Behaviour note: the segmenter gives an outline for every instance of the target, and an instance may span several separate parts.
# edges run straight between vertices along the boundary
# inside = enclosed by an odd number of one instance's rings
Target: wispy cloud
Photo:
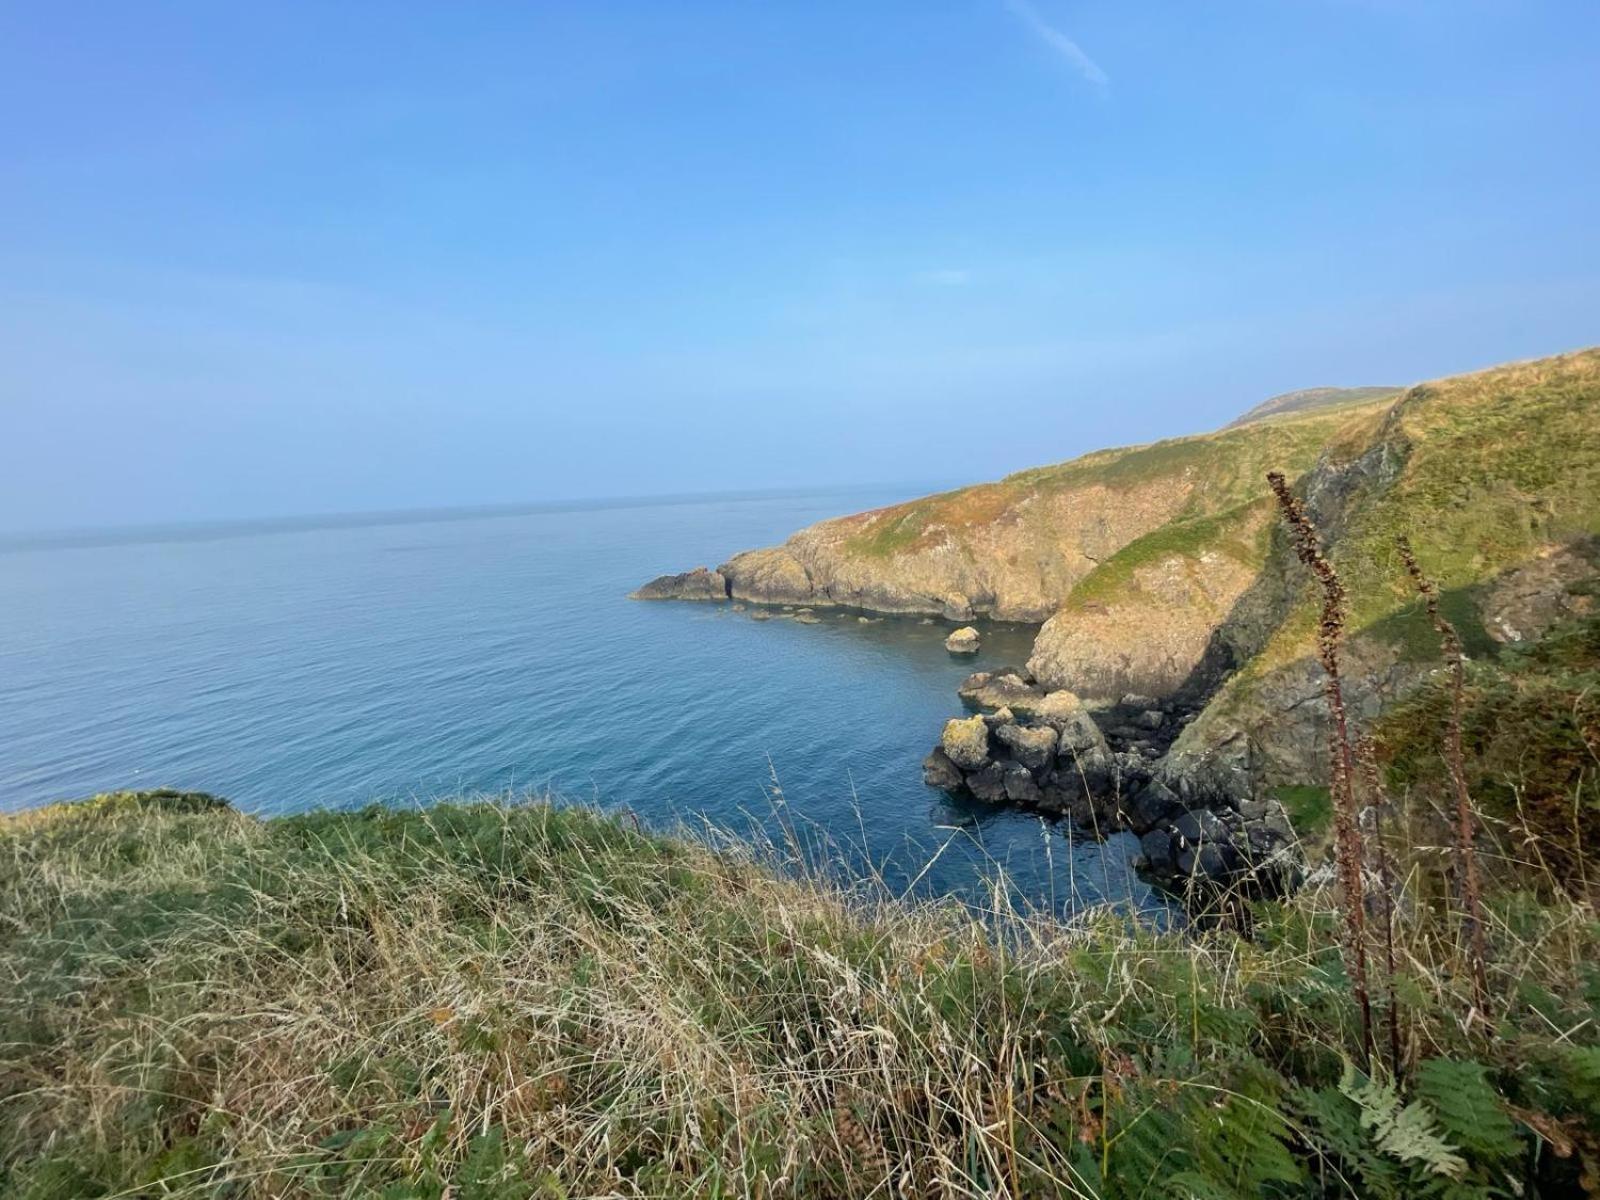
[[[1044,18],[1030,0],[1004,0],[1006,8],[1026,27],[1074,68],[1086,80],[1097,87],[1103,88],[1109,85],[1109,77],[1082,49],[1072,38]]]

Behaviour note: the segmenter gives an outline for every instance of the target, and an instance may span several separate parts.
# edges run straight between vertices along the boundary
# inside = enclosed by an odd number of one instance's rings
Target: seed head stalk
[[[1464,761],[1462,718],[1464,703],[1465,653],[1457,630],[1440,610],[1438,589],[1420,567],[1407,537],[1396,537],[1398,552],[1423,601],[1430,620],[1439,635],[1442,653],[1450,669],[1451,707],[1447,722],[1444,757],[1455,795],[1456,819],[1455,823],[1457,876],[1472,969],[1474,1000],[1480,1019],[1488,1022],[1487,1003],[1486,958],[1480,881],[1475,851],[1476,819],[1467,783]]]
[[[1348,720],[1342,690],[1339,656],[1345,624],[1346,592],[1334,568],[1322,552],[1315,527],[1281,473],[1274,471],[1267,476],[1291,535],[1298,559],[1312,572],[1323,593],[1323,605],[1318,630],[1318,656],[1325,673],[1324,692],[1332,723],[1330,778],[1337,868],[1341,885],[1346,963],[1360,1015],[1363,1058],[1369,1067],[1372,1053],[1372,1020],[1368,981],[1362,867],[1364,856],[1353,785],[1354,765]]]

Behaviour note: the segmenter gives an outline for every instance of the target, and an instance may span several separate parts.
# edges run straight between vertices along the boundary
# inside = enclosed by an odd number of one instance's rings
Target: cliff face
[[[761,603],[839,605],[885,612],[940,615],[956,621],[985,615],[1000,620],[1042,622],[1059,610],[1078,587],[1125,548],[1156,531],[1171,530],[1178,536],[1203,535],[1207,520],[1249,526],[1254,519],[1237,511],[1259,499],[1259,479],[1275,466],[1298,473],[1313,465],[1320,450],[1352,414],[1342,411],[1334,414],[1316,413],[1214,434],[1101,452],[1064,463],[866,513],[821,522],[794,535],[782,546],[738,554],[719,568],[735,599]]]
[[[1171,769],[1216,776],[1252,790],[1317,776],[1325,721],[1312,645],[1316,605],[1279,529],[1263,477],[1281,469],[1307,501],[1352,597],[1350,688],[1357,707],[1369,710],[1410,685],[1436,663],[1436,646],[1392,549],[1395,534],[1406,533],[1445,593],[1447,611],[1479,653],[1505,641],[1535,637],[1557,617],[1589,606],[1600,532],[1600,349],[1433,382],[1403,392],[1325,389],[1272,402],[1219,433],[1103,452],[985,484],[814,525],[777,547],[740,554],[719,568],[728,596],[747,601],[1043,622],[1028,667],[1042,686],[1105,701],[1136,692],[1204,709],[1168,755]],[[708,598],[699,577],[675,590],[669,576],[648,593]]]

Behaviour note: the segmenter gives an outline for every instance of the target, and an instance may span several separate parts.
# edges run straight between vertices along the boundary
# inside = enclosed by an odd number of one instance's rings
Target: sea
[[[768,841],[819,870],[822,858],[889,889],[989,905],[998,900],[1068,916],[1102,904],[1159,917],[1163,902],[1132,871],[1137,842],[1125,833],[1099,842],[1039,816],[953,802],[922,784],[920,764],[948,718],[963,713],[955,688],[971,670],[1026,661],[1032,628],[983,624],[983,650],[974,660],[944,650],[949,624],[816,609],[816,625],[713,604],[629,601],[628,591],[657,574],[718,563],[739,549],[775,543],[809,522],[907,499],[906,488],[857,488],[83,532],[0,540],[0,812],[112,790],[163,787],[210,791],[260,816],[373,804],[426,804],[453,797],[547,798],[608,809],[653,828]]]

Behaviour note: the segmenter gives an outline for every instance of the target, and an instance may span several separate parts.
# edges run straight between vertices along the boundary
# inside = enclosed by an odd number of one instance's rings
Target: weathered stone
[[[945,648],[952,653],[963,654],[970,654],[977,653],[980,648],[980,636],[977,630],[970,626],[965,626],[952,632],[945,640]]]
[[[728,599],[728,581],[721,573],[702,566],[685,573],[660,576],[631,593],[630,598],[637,600],[669,600],[722,601]]]
[[[1216,815],[1207,809],[1195,809],[1184,812],[1173,821],[1173,831],[1189,843],[1193,844],[1203,842],[1220,842],[1228,837],[1226,829]]]
[[[1032,775],[1026,768],[1020,765],[1015,765],[1006,769],[1003,776],[1003,785],[1007,799],[1016,803],[1035,804],[1042,799],[1042,791]]]
[[[1010,749],[1014,758],[1025,767],[1037,771],[1044,771],[1050,767],[1055,757],[1056,732],[1048,727],[1031,727],[1015,724],[1005,724],[995,730],[995,737]]]
[[[1013,724],[1016,720],[1015,716],[1009,708],[1003,707],[991,713],[987,712],[980,714],[991,733],[1006,725]]]
[[[1004,782],[1005,768],[1002,764],[991,762],[980,769],[969,774],[965,778],[966,786],[975,798],[986,803],[997,804],[1007,800]]]
[[[987,763],[990,751],[988,729],[981,715],[966,719],[952,719],[946,723],[941,740],[941,748],[955,765],[965,771],[976,771]]]
[[[1153,781],[1132,795],[1123,808],[1125,822],[1134,832],[1142,834],[1165,822],[1172,820],[1183,811],[1183,806],[1176,795],[1160,781]]]
[[[728,582],[729,593],[734,599],[777,604],[797,604],[812,600],[816,593],[806,568],[792,553],[783,548],[750,551],[737,555],[718,569]]]
[[[1175,866],[1172,835],[1165,829],[1154,829],[1144,834],[1140,841],[1140,850],[1148,870],[1160,874],[1169,873]]]
[[[1030,683],[1023,673],[1012,669],[992,672],[978,672],[968,678],[957,691],[966,703],[978,708],[988,709],[1009,708],[1018,716],[1029,716],[1037,713],[1046,695]]]
[[[964,780],[960,770],[942,749],[936,747],[922,762],[925,785],[948,792],[959,792],[964,786]]]
[[[1165,714],[1156,709],[1149,709],[1138,714],[1134,719],[1134,725],[1146,730],[1160,730],[1166,722]]]

